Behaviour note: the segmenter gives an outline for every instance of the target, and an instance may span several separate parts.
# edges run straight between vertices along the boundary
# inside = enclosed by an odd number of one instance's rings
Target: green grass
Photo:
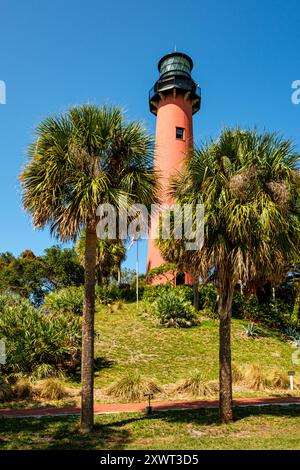
[[[192,399],[196,397],[175,393],[176,385],[185,380],[196,371],[201,372],[204,381],[218,380],[218,319],[202,318],[199,326],[183,329],[159,327],[149,318],[137,311],[136,304],[124,304],[121,308],[99,307],[95,317],[96,336],[95,341],[96,370],[95,377],[95,402],[121,402],[122,399],[109,396],[105,393],[111,385],[127,375],[139,374],[146,380],[153,381],[162,387],[162,393],[154,395],[156,400]],[[300,383],[300,366],[295,366],[291,360],[294,350],[279,332],[260,327],[263,336],[256,338],[249,338],[245,335],[243,326],[246,322],[242,320],[232,319],[232,360],[241,366],[258,364],[268,372],[273,368],[280,368],[284,371],[296,370],[296,382]],[[69,380],[65,385],[71,388],[71,397],[58,401],[47,400],[49,405],[57,406],[73,402],[79,402],[80,382],[78,376],[78,380]],[[255,391],[239,385],[234,390],[234,397],[253,396],[285,395],[289,392],[272,390]],[[44,406],[45,400],[27,402],[23,400],[0,405],[7,407]],[[140,312],[144,308],[141,301]]]
[[[218,378],[218,320],[204,318],[199,326],[186,329],[178,329],[158,327],[148,318],[139,315],[134,304],[128,304],[121,312],[108,313],[104,307],[96,315],[96,325],[97,337],[95,345],[97,361],[99,369],[96,373],[95,387],[103,389],[126,373],[131,373],[137,371],[141,374],[162,384],[174,384],[186,378],[191,371],[201,370],[205,379],[214,380]],[[256,363],[267,369],[274,367],[280,367],[287,371],[295,368],[291,361],[291,356],[294,350],[288,342],[284,341],[277,332],[263,328],[264,336],[257,339],[247,338],[243,333],[244,321],[233,319],[232,326],[232,360],[241,365]],[[295,369],[300,373],[300,366]]]
[[[32,450],[41,449],[95,449],[99,450],[146,449],[181,449],[195,449],[199,450],[216,449],[300,449],[300,407],[290,406],[289,407],[241,408],[235,410],[236,421],[229,425],[217,425],[217,410],[205,410],[177,411],[155,414],[150,418],[138,413],[105,415],[100,415],[95,418],[96,424],[95,430],[91,435],[83,436],[79,434],[79,419],[74,417],[56,418],[40,418],[4,419],[0,420],[0,449],[28,449]]]

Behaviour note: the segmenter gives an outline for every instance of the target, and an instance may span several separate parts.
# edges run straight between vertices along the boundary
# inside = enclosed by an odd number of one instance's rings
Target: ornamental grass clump
[[[251,388],[258,391],[272,388],[272,382],[270,378],[262,368],[259,364],[252,364],[246,368],[245,377],[245,384]]]
[[[215,396],[218,392],[218,383],[215,381],[206,381],[201,371],[195,371],[190,374],[188,378],[187,378],[176,387],[175,390],[178,393],[183,393],[187,395],[190,395],[194,397],[202,396],[207,397]]]
[[[6,379],[0,378],[0,401],[1,403],[10,401],[11,400],[14,398],[14,392],[12,387]]]
[[[277,389],[281,389],[285,390],[290,388],[290,382],[289,377],[287,371],[285,371],[279,368],[278,368],[271,370],[270,377],[271,386]]]
[[[68,394],[66,388],[65,388],[63,383],[60,379],[56,378],[49,378],[47,379],[46,379],[39,385],[38,390],[38,395],[42,398],[52,400],[59,400],[66,397]]]
[[[32,397],[33,393],[33,388],[31,383],[29,379],[24,377],[25,378],[19,378],[16,382],[14,386],[14,394],[16,398],[20,400],[23,399],[29,399]]]
[[[145,378],[136,372],[137,373],[129,373],[120,378],[120,379],[109,387],[107,391],[108,395],[128,402],[139,400],[145,400],[145,394],[149,393],[156,394],[161,392],[161,388],[153,381]]]

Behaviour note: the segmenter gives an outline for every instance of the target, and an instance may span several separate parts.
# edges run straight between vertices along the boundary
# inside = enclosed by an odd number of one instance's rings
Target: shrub
[[[193,291],[193,287],[188,285],[180,285],[175,287],[175,291],[178,293],[180,293],[185,300],[191,303],[193,303],[194,294]]]
[[[136,300],[136,287],[133,283],[133,285],[123,283],[118,285],[120,299],[130,302]],[[139,284],[139,293],[140,297],[142,297],[144,288]]]
[[[80,361],[81,333],[81,319],[75,316],[56,314],[50,315],[32,307],[28,301],[17,299],[14,305],[9,304],[4,307],[0,313],[0,339],[4,339],[6,344],[7,361],[2,370],[6,373],[12,373],[21,372],[26,374],[31,373],[41,364],[48,364],[56,367],[61,370],[64,369],[71,371],[77,367]]]
[[[245,298],[242,294],[236,292],[233,297],[232,315],[237,318],[244,318],[251,322],[259,322],[263,323],[269,327],[286,328],[290,325],[294,325],[295,321],[293,311],[287,303],[279,299],[273,300],[271,302],[260,304],[256,296],[254,296],[249,299]]]
[[[196,371],[192,373],[191,372],[190,376],[177,386],[175,390],[180,393],[184,393],[188,395],[191,395],[195,397],[200,396],[215,396],[218,392],[218,383],[215,381],[211,381],[207,382],[204,378],[202,373],[200,371]]]
[[[168,283],[165,284],[153,285],[146,285],[144,289],[143,296],[142,298],[144,301],[152,303],[156,301],[158,297],[167,292],[175,288],[170,284]]]
[[[111,303],[121,298],[120,290],[116,284],[113,284],[109,286],[104,285],[100,285],[96,286],[95,293],[96,297],[96,301],[102,304],[106,305]]]
[[[50,378],[46,379],[39,385],[38,390],[39,396],[42,398],[52,400],[59,400],[67,396],[68,395],[67,391],[64,386],[60,379],[56,378]]]
[[[19,378],[15,384],[14,389],[14,393],[17,399],[27,399],[31,398],[33,391],[33,389],[29,379],[23,378]]]
[[[159,319],[160,323],[168,327],[177,327],[175,328],[184,327],[190,327],[198,323],[197,318],[196,312],[193,306],[186,299],[185,294],[179,291],[173,289],[162,294],[156,301],[153,305],[154,307],[154,312]]]
[[[12,400],[14,397],[14,392],[12,387],[7,380],[4,379],[0,377],[0,402],[4,402]]]
[[[148,380],[142,377],[139,373],[135,372],[136,373],[128,373],[115,383],[109,387],[107,391],[108,395],[112,396],[119,399],[128,401],[145,400],[145,393],[154,393],[152,394],[160,393],[161,389],[155,382]]]
[[[217,304],[217,291],[216,287],[212,284],[207,284],[199,286],[199,309],[201,310],[205,310],[209,315],[214,317],[217,316],[217,312],[216,308]]]
[[[53,313],[72,314],[82,314],[83,306],[83,287],[72,286],[65,288],[52,292],[45,297],[45,301],[43,306],[45,310]]]
[[[38,365],[32,370],[31,377],[34,380],[41,380],[47,378],[54,377],[63,378],[64,376],[63,371],[52,365],[47,363],[43,363]]]

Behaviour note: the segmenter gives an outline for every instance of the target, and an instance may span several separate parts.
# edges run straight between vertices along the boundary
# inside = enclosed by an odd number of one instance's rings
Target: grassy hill
[[[138,312],[135,304],[122,304],[119,308],[100,307],[96,315],[96,333],[95,350],[97,369],[95,381],[96,391],[102,390],[125,374],[137,372],[165,387],[163,395],[174,399],[174,393],[170,395],[169,389],[178,382],[187,378],[189,374],[197,370],[201,372],[205,380],[213,380],[218,378],[218,320],[202,317],[199,326],[185,329],[166,328],[157,326],[152,319],[143,314],[142,303]],[[232,340],[233,362],[245,367],[253,363],[258,364],[266,373],[275,367],[287,371],[292,369],[297,371],[299,378],[300,366],[295,367],[292,361],[292,354],[294,350],[291,345],[279,332],[265,328],[260,327],[260,336],[254,339],[245,335],[243,326],[247,323],[242,320],[233,319],[232,326]],[[274,391],[256,392],[239,387],[235,387],[236,396],[274,394]],[[107,399],[101,395],[101,400]]]

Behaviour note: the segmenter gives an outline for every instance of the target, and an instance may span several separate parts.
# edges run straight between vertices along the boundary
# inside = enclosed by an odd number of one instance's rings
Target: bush
[[[46,314],[41,310],[36,309],[30,305],[29,301],[21,299],[15,299],[14,306],[9,299],[7,305],[3,307],[0,313],[0,339],[4,340],[6,344],[7,362],[1,369],[6,373],[12,373],[21,372],[27,374],[31,374],[40,364],[48,364],[60,370],[64,369],[70,371],[74,370],[80,364],[81,332],[81,319],[76,316],[57,314]]]
[[[254,296],[249,299],[245,298],[242,294],[236,292],[233,298],[232,315],[237,318],[244,318],[251,322],[259,322],[263,323],[269,327],[281,328],[285,328],[295,323],[293,312],[285,302],[279,299],[267,303],[261,304],[258,301],[256,296]]]
[[[120,300],[121,299],[125,301],[131,302],[136,300],[136,287],[133,283],[133,285],[127,284],[118,284]],[[144,288],[139,284],[139,296],[142,297]]]
[[[78,287],[72,286],[55,291],[49,294],[45,297],[45,301],[43,307],[47,311],[54,313],[71,314],[82,314],[83,308],[83,287]]]
[[[109,395],[122,400],[131,401],[141,400],[146,401],[145,394],[148,393],[154,393],[152,394],[160,393],[161,389],[155,382],[147,380],[140,375],[140,374],[136,372],[134,373],[128,373],[118,381],[108,388],[107,393]]]
[[[183,328],[190,327],[198,323],[197,318],[196,312],[194,308],[186,298],[184,293],[176,290],[175,288],[171,290],[167,291],[160,296],[153,305],[154,307],[154,312],[159,319],[160,323],[165,326],[170,327]]]
[[[153,303],[154,302],[163,294],[170,291],[171,290],[175,288],[170,284],[168,283],[165,284],[153,285],[147,285],[145,286],[142,299],[147,302]]]
[[[180,393],[184,393],[188,395],[191,395],[195,397],[202,396],[206,397],[207,396],[215,396],[218,392],[218,383],[215,381],[211,381],[207,382],[200,371],[196,371],[191,373],[189,377],[176,387],[175,391]]]
[[[100,285],[96,286],[95,293],[96,297],[96,301],[104,305],[110,304],[111,303],[121,298],[120,290],[116,284],[113,284],[109,286],[104,285]]]
[[[39,396],[42,398],[52,400],[59,400],[67,396],[68,394],[63,384],[59,379],[55,378],[50,378],[45,380],[40,384],[40,385],[38,389]]]
[[[142,298],[144,301],[152,303],[156,301],[161,295],[174,290],[182,295],[182,296],[186,301],[193,302],[193,290],[192,286],[184,285],[180,285],[175,287],[169,283],[164,284],[154,285],[146,285],[144,289]]]
[[[34,380],[42,380],[42,379],[54,377],[63,378],[64,374],[63,374],[62,370],[57,369],[56,367],[52,365],[47,363],[43,363],[38,365],[32,370],[31,377]]]
[[[207,314],[214,317],[217,316],[217,291],[216,287],[212,284],[207,284],[199,286],[199,309],[201,310],[205,310]]]

